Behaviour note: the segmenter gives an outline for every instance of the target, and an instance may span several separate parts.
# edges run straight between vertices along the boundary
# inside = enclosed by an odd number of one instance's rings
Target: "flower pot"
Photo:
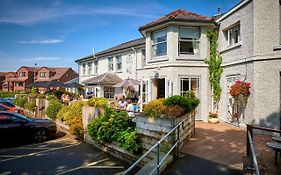
[[[217,118],[209,118],[209,123],[213,123],[214,124],[219,123],[219,119]]]

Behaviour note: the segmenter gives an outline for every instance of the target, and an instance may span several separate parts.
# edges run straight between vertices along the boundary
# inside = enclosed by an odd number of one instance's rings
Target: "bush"
[[[190,104],[191,105],[191,109],[188,111],[186,112],[191,112],[195,110],[198,106],[200,103],[200,101],[196,96],[194,91],[187,91],[185,95],[185,96]]]
[[[183,116],[181,115],[185,114],[185,109],[183,107],[176,105],[174,106],[167,106],[165,112],[167,115],[168,116],[177,118],[178,117]]]
[[[22,108],[24,108],[25,104],[27,103],[28,99],[26,96],[20,96],[14,100],[14,104]]]
[[[161,117],[164,113],[165,115],[166,106],[163,105],[164,99],[162,98],[160,99],[154,100],[150,102],[144,107],[143,112],[145,116],[150,117]]]
[[[54,95],[48,95],[46,99],[50,101],[53,100],[58,100],[56,96]]]
[[[12,98],[14,98],[15,94],[17,94],[17,92],[10,92],[0,91],[0,98],[14,97]]]
[[[134,130],[134,125],[130,119],[127,113],[123,111],[117,112],[112,108],[108,107],[105,108],[105,113],[99,117],[94,119],[88,126],[88,132],[92,139],[99,143],[108,142],[108,143],[116,141],[118,145],[131,152],[137,154],[141,152],[142,148],[140,142],[140,140],[137,134]]]
[[[24,108],[30,111],[34,112],[36,109],[36,103],[35,99],[33,99],[29,102],[25,103]]]
[[[63,104],[56,100],[52,100],[51,102],[50,100],[50,103],[46,110],[46,115],[50,118],[54,120],[55,119],[57,114],[63,106]]]
[[[77,101],[70,106],[65,106],[59,111],[57,115],[57,119],[58,119],[65,122],[69,127],[70,129],[70,133],[74,135],[79,137],[83,137],[84,133],[83,125],[82,120],[82,107],[86,105],[86,102],[81,101]]]
[[[87,102],[89,106],[98,107],[104,107],[108,106],[109,102],[108,99],[104,98],[100,98],[94,97],[96,98],[92,98],[87,101],[89,102]]]

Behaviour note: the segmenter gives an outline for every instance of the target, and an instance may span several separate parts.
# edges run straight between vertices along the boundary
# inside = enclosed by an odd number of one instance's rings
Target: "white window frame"
[[[198,55],[200,52],[200,38],[201,34],[200,31],[200,27],[196,27],[184,26],[179,26],[178,44],[178,55]],[[195,38],[181,38],[181,29],[197,29],[198,31],[198,36]],[[181,42],[191,42],[193,45],[193,53],[189,52],[188,54],[188,52],[184,53],[184,51],[182,54],[180,50]],[[195,54],[195,49],[197,49],[197,51]]]
[[[183,90],[183,85],[182,80],[184,79],[189,81],[188,84],[189,82],[188,86],[190,87],[188,87],[190,91],[192,89],[191,84],[191,80],[194,79],[198,79],[198,85],[197,83],[199,93],[200,91],[200,87],[201,89],[200,83],[201,79],[200,76],[187,76],[181,75],[183,76],[179,76],[179,93],[181,96],[185,96],[183,95],[187,92]],[[199,95],[198,93],[197,95]]]
[[[46,78],[47,76],[47,72],[40,72],[40,77],[42,78]]]
[[[113,99],[115,94],[115,88],[110,86],[104,86],[103,89],[104,94],[104,98]],[[107,91],[108,90],[110,91]]]
[[[85,75],[86,73],[86,64],[84,62],[82,65],[82,75]]]
[[[94,74],[98,74],[98,61],[95,61],[94,64]]]
[[[20,72],[19,75],[19,77],[26,77],[26,72]]]
[[[108,71],[113,71],[114,69],[113,57],[109,57],[108,60]]]
[[[152,44],[152,48],[151,46],[153,54],[153,58],[155,58],[167,55],[167,29],[165,28],[166,29],[156,30],[158,31],[153,31],[151,34]],[[162,44],[165,43],[166,43],[166,52],[162,54],[157,55],[155,49],[158,45]],[[158,33],[162,32],[163,30],[165,33],[165,41],[156,42],[157,39],[155,38],[154,37],[155,34]]]
[[[123,56],[119,55],[117,56],[116,57],[116,68],[118,72],[122,72],[122,57]],[[120,67],[120,68],[117,67],[121,66]]]
[[[88,66],[88,75],[91,75],[92,73],[92,62],[88,62],[87,64]]]
[[[231,47],[240,43],[241,41],[241,35],[240,22],[237,23],[225,30],[227,43],[228,47]]]

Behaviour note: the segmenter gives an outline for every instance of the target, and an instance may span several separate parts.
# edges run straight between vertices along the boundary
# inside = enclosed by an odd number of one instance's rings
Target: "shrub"
[[[0,98],[14,97],[17,92],[10,92],[0,91]]]
[[[196,97],[196,95],[194,91],[187,91],[185,95],[186,99],[187,97],[188,102],[191,106],[191,109],[186,112],[191,112],[195,110],[198,105],[200,104],[200,100]]]
[[[31,99],[33,100],[30,100],[30,102],[25,103],[24,108],[30,111],[34,112],[36,108],[36,103],[35,99]]]
[[[189,111],[191,108],[191,104],[189,104],[188,99],[182,96],[176,95],[174,96],[172,96],[164,100],[163,103],[166,106],[178,106],[183,108],[185,112]]]
[[[70,129],[70,133],[74,135],[79,137],[83,137],[84,133],[83,125],[82,120],[82,107],[86,105],[86,102],[81,101],[77,101],[70,106],[65,106],[59,111],[57,115],[57,119],[58,119],[65,122],[69,127]]]
[[[175,118],[180,116],[184,114],[185,114],[185,109],[183,107],[176,105],[174,106],[167,106],[165,112],[167,115],[168,116],[175,117]]]
[[[88,100],[88,104],[89,106],[98,107],[104,107],[108,106],[109,102],[108,99],[104,98],[100,98],[94,97],[96,98],[92,98]]]
[[[134,130],[134,125],[130,119],[127,113],[123,111],[117,112],[112,108],[108,107],[105,108],[105,113],[99,117],[94,119],[88,126],[88,132],[92,139],[96,141],[97,142],[102,142],[100,143],[107,142],[109,143],[115,141],[119,144],[118,145],[131,152],[136,154],[141,152],[141,148],[140,140],[137,134]]]
[[[20,96],[14,100],[14,104],[22,108],[24,108],[25,104],[27,103],[28,99],[26,96]]]
[[[56,100],[52,100],[49,105],[46,109],[46,114],[49,118],[54,119],[55,119],[57,114],[63,106],[63,104]]]
[[[53,100],[58,100],[56,96],[54,95],[48,95],[46,99],[50,101]]]
[[[144,107],[143,112],[145,116],[150,117],[160,117],[164,114],[165,114],[166,107],[163,105],[164,99],[162,98],[160,99],[154,100],[150,102]]]

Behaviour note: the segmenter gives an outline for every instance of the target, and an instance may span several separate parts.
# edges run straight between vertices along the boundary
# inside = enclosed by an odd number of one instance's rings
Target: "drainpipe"
[[[137,53],[134,47],[131,47],[131,48],[134,52],[136,61],[135,64],[135,79],[137,79]]]

